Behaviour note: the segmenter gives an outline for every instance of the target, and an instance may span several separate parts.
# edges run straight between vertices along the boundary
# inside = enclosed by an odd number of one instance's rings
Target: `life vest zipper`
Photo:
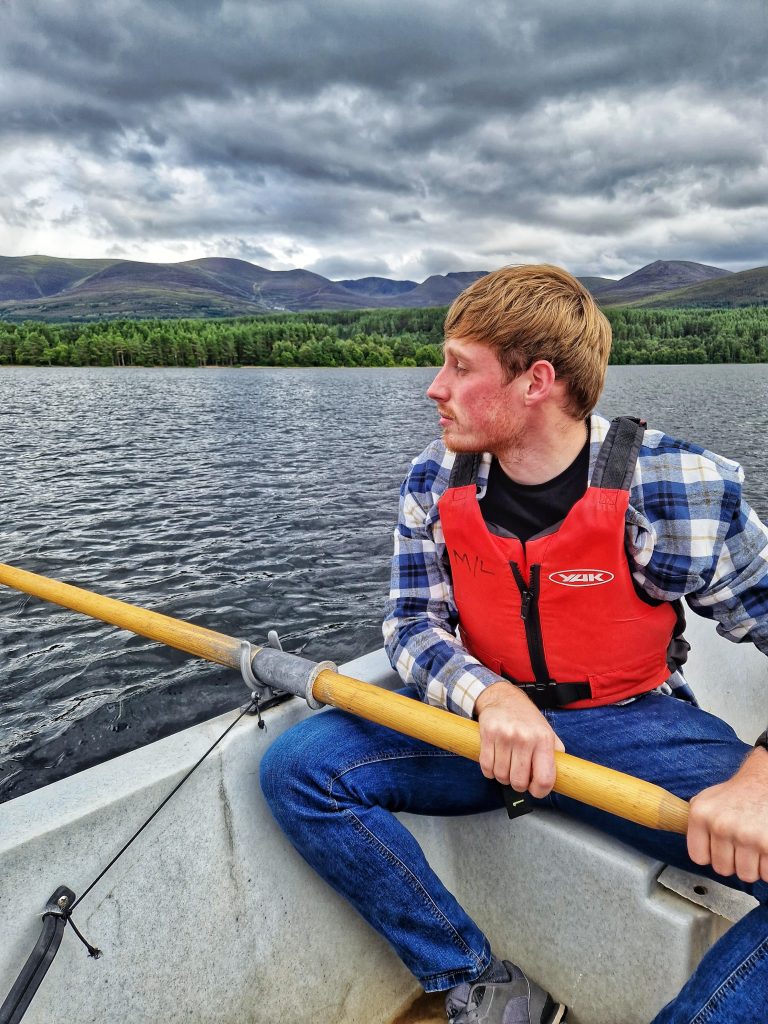
[[[530,568],[530,585],[527,585],[518,564],[514,561],[509,562],[512,573],[521,595],[521,615],[524,625],[529,656],[537,685],[548,686],[552,682],[549,673],[545,658],[538,604],[541,565],[533,564]]]

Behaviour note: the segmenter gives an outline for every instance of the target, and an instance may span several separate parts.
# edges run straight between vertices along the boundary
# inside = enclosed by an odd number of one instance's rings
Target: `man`
[[[720,631],[736,641],[749,639],[768,654],[768,533],[741,498],[742,471],[735,463],[625,419],[610,425],[592,412],[604,383],[611,329],[584,287],[554,266],[506,267],[477,281],[455,301],[446,318],[445,363],[427,392],[437,407],[443,436],[416,459],[402,488],[385,637],[390,658],[412,695],[480,722],[480,766],[334,710],[315,716],[279,739],[263,763],[262,784],[277,819],[303,856],[385,936],[427,991],[447,990],[446,1011],[453,1024],[555,1024],[564,1019],[565,1006],[492,950],[486,937],[437,878],[414,839],[391,812],[461,815],[503,806],[503,785],[588,821],[668,863],[709,874],[754,894],[762,903],[714,945],[679,996],[658,1014],[653,1024],[764,1022],[768,987],[768,748],[747,748],[724,723],[694,706],[678,668],[685,658],[680,600],[719,623]],[[555,751],[565,750],[659,784],[691,802],[688,838],[633,825],[552,793]]]

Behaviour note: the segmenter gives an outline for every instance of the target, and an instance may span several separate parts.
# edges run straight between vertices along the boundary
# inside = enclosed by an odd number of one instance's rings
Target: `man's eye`
[[[465,373],[467,368],[460,364],[456,364],[456,372],[460,374]]]

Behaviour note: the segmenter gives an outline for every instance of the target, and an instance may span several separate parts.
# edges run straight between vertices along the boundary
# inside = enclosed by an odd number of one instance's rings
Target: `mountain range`
[[[377,277],[334,281],[307,270],[274,271],[234,258],[206,258],[171,264],[105,259],[63,259],[38,255],[26,257],[0,257],[0,321],[85,321],[120,318],[224,317],[281,312],[375,308],[422,308],[448,305],[468,285],[488,271],[456,272],[431,276],[421,283]],[[673,306],[726,307],[768,304],[768,266],[737,273],[695,262],[658,260],[618,280],[588,276],[580,279],[603,306],[631,305],[660,308]]]

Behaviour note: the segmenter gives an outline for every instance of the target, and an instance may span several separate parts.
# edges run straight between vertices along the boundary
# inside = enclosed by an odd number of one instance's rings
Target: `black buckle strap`
[[[540,710],[561,708],[581,700],[589,699],[593,696],[589,682],[569,682],[561,683],[550,680],[545,683],[522,683],[510,680],[527,695]]]
[[[459,453],[456,456],[449,480],[449,488],[457,488],[476,483],[479,469],[482,459],[482,453]]]
[[[631,485],[637,460],[644,436],[646,423],[643,421],[628,417],[618,417],[612,421],[605,439],[598,453],[591,480],[591,486],[612,490],[629,490]]]

